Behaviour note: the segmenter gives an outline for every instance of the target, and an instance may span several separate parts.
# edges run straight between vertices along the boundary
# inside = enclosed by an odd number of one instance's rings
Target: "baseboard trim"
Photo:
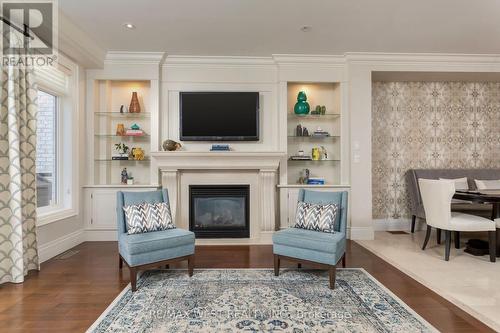
[[[115,230],[85,230],[84,233],[84,237],[85,241],[117,241],[117,231]]]
[[[81,229],[76,231],[56,239],[39,246],[38,250],[39,262],[42,263],[70,249],[80,244],[85,241],[84,237],[84,233],[83,229]]]
[[[374,228],[372,227],[349,227],[348,230],[349,239],[354,240],[373,240],[374,238]]]
[[[411,218],[402,218],[398,219],[373,219],[374,231],[405,231],[409,232],[411,228]],[[416,231],[423,229],[423,223],[420,222],[418,217],[415,228]]]

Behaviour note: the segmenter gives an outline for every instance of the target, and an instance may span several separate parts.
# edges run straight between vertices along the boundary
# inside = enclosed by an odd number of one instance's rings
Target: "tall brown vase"
[[[130,103],[129,110],[130,113],[140,113],[141,111],[141,110],[137,94],[137,92],[133,92],[132,94],[132,98]]]

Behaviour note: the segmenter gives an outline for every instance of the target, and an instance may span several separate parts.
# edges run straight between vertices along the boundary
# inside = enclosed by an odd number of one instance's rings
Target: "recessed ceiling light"
[[[123,26],[128,29],[135,29],[135,25],[134,25],[131,23],[124,23]]]
[[[312,26],[305,25],[303,26],[299,29],[303,32],[307,32],[311,31],[312,27]]]

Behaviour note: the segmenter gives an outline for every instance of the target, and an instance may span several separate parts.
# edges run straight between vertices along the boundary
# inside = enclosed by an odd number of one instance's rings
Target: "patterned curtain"
[[[36,144],[37,88],[35,84],[32,68],[27,68],[20,66],[2,66],[1,72],[0,111],[0,283],[11,282],[19,283],[24,281],[24,277],[29,270],[39,269],[36,235],[36,211],[37,207],[36,194]]]

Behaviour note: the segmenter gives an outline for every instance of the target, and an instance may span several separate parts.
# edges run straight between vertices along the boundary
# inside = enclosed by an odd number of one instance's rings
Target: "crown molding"
[[[180,65],[236,65],[240,66],[249,65],[249,66],[256,65],[274,65],[273,57],[257,57],[235,56],[197,56],[175,55],[170,55],[166,57],[165,56],[165,60],[161,66]]]
[[[500,66],[500,54],[462,54],[440,53],[380,53],[358,52],[349,52],[344,54],[347,62],[354,63],[362,63],[371,64],[376,63],[391,64],[412,63],[410,64],[421,63],[441,63],[445,64],[454,63],[462,63]]]
[[[273,54],[272,57],[276,63],[281,64],[314,64],[337,65],[345,65],[345,55],[317,55],[295,54]]]
[[[58,21],[59,21],[58,34],[59,44],[58,49],[83,67],[86,68],[102,68],[103,66],[106,51],[98,45],[83,31],[71,21],[59,10]]]
[[[117,51],[108,51],[105,58],[104,62],[106,65],[123,64],[136,64],[155,65],[159,65],[165,57],[165,52],[139,52]]]

